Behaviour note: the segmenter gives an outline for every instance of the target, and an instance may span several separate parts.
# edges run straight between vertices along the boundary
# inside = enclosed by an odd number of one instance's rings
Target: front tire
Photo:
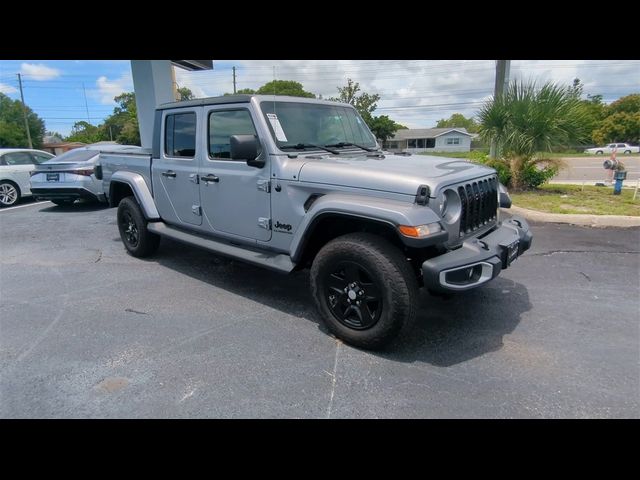
[[[159,236],[147,230],[147,222],[140,207],[134,198],[130,196],[122,199],[119,204],[117,212],[117,221],[121,239],[125,247],[130,254],[136,257],[146,257],[152,255],[158,248],[160,241]]]
[[[18,187],[13,183],[8,181],[0,182],[0,208],[13,206],[17,203],[20,198],[20,192]]]
[[[418,295],[417,279],[403,253],[384,238],[368,233],[353,233],[336,238],[323,247],[314,260],[311,270],[311,287],[316,305],[327,328],[338,338],[352,345],[367,349],[379,349],[390,343],[403,331],[409,330],[415,318]]]

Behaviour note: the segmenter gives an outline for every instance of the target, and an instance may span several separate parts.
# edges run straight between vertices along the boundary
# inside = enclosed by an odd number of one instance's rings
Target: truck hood
[[[410,156],[385,154],[384,158],[364,155],[354,156],[340,156],[306,157],[299,174],[299,180],[303,182],[317,183],[360,188],[404,194],[415,195],[420,185],[428,185],[432,196],[442,187],[496,173],[493,169],[463,160],[434,156],[414,155]]]

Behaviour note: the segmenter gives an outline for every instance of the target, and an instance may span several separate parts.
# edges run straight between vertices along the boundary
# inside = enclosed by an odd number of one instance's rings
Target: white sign
[[[267,113],[267,117],[269,120],[274,131],[277,141],[287,142],[288,140],[276,114],[271,113]]]

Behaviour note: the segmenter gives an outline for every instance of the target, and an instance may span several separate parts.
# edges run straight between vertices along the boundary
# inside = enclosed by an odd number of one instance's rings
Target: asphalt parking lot
[[[640,229],[596,229],[554,224],[534,224],[534,246],[495,281],[478,290],[445,301],[423,293],[420,319],[412,337],[388,352],[376,353],[357,350],[331,338],[319,323],[310,297],[307,272],[284,276],[164,240],[156,257],[144,261],[125,254],[115,223],[115,210],[93,205],[57,207],[47,202],[0,212],[0,418],[256,418],[352,418],[640,418]]]

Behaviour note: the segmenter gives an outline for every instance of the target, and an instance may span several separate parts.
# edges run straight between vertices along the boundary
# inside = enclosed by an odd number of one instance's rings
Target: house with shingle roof
[[[390,151],[417,153],[428,152],[469,152],[471,144],[472,135],[464,128],[453,127],[451,128],[402,129],[396,132],[394,137],[383,143],[383,148]]]

